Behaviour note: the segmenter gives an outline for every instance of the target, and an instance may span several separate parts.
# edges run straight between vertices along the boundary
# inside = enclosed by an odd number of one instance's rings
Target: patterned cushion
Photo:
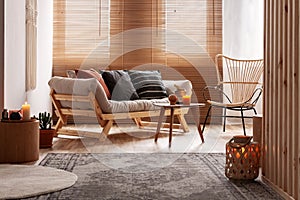
[[[75,70],[66,70],[66,74],[68,78],[77,78]]]
[[[105,92],[108,99],[111,99],[111,94],[106,84],[101,75],[102,74],[99,74],[96,70],[92,69],[88,70],[76,69],[75,71],[77,79],[78,78],[83,78],[85,79],[89,78],[93,78],[97,79],[103,88]]]
[[[128,73],[135,88],[138,94],[141,99],[160,99],[166,97],[167,97],[167,93],[162,81],[160,72],[158,71],[144,71],[132,70],[128,70]]]
[[[134,87],[131,82],[129,75],[125,71],[121,70],[114,70],[110,71],[101,71],[102,75],[103,78],[111,94],[111,99],[114,100],[118,101],[131,100],[139,99],[139,97]]]

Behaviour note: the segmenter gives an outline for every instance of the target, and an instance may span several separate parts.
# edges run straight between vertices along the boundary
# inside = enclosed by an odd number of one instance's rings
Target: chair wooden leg
[[[197,113],[195,108],[191,108],[192,113],[193,115],[194,121],[197,127],[200,138],[202,142],[203,143],[204,143],[204,139],[202,129],[201,131],[200,119],[198,114]]]
[[[205,126],[210,113],[210,111],[212,107],[213,106],[210,106],[207,113],[204,123],[202,129],[202,134],[204,132]]]
[[[226,113],[227,109],[225,107],[224,110],[223,117],[224,115],[223,120],[224,120],[223,123],[223,132],[225,132],[226,122]]]
[[[241,115],[243,127],[244,135],[246,136],[245,124],[244,119],[243,110],[241,107]]]

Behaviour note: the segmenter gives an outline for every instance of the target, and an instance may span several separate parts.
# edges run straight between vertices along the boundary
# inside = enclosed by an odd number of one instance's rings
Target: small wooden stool
[[[17,120],[10,120],[6,121],[0,122],[0,163],[17,163],[30,162],[35,161],[39,159],[39,122],[36,120],[27,121]]]

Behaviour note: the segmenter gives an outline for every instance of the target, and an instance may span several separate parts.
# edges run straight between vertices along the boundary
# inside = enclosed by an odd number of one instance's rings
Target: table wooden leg
[[[171,117],[170,122],[169,137],[169,147],[171,147],[172,135],[173,126],[174,118],[174,109],[172,106],[170,109],[170,119]]]
[[[161,127],[163,118],[164,117],[165,109],[162,107],[161,106],[160,114],[157,126],[157,129],[155,137],[155,142],[157,142],[158,136],[160,132]]]
[[[197,124],[198,132],[199,133],[202,143],[204,143],[204,139],[202,130],[201,127],[200,120],[199,118],[201,117],[197,117],[197,115],[196,108],[193,108],[191,109],[196,126]]]
[[[183,129],[184,132],[189,132],[189,128],[183,114],[178,114],[180,115],[176,115],[178,119],[182,129]]]

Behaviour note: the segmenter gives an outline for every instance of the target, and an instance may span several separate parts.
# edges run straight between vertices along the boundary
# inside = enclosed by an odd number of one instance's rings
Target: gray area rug
[[[47,155],[40,165],[63,169],[75,173],[78,177],[78,181],[71,187],[61,191],[35,197],[29,199],[184,199],[207,199],[211,200],[226,199],[282,199],[273,190],[259,180],[253,181],[231,181],[226,178],[224,174],[225,154],[189,154],[162,153],[150,154],[132,154],[128,153],[118,154],[62,154],[52,153]]]

